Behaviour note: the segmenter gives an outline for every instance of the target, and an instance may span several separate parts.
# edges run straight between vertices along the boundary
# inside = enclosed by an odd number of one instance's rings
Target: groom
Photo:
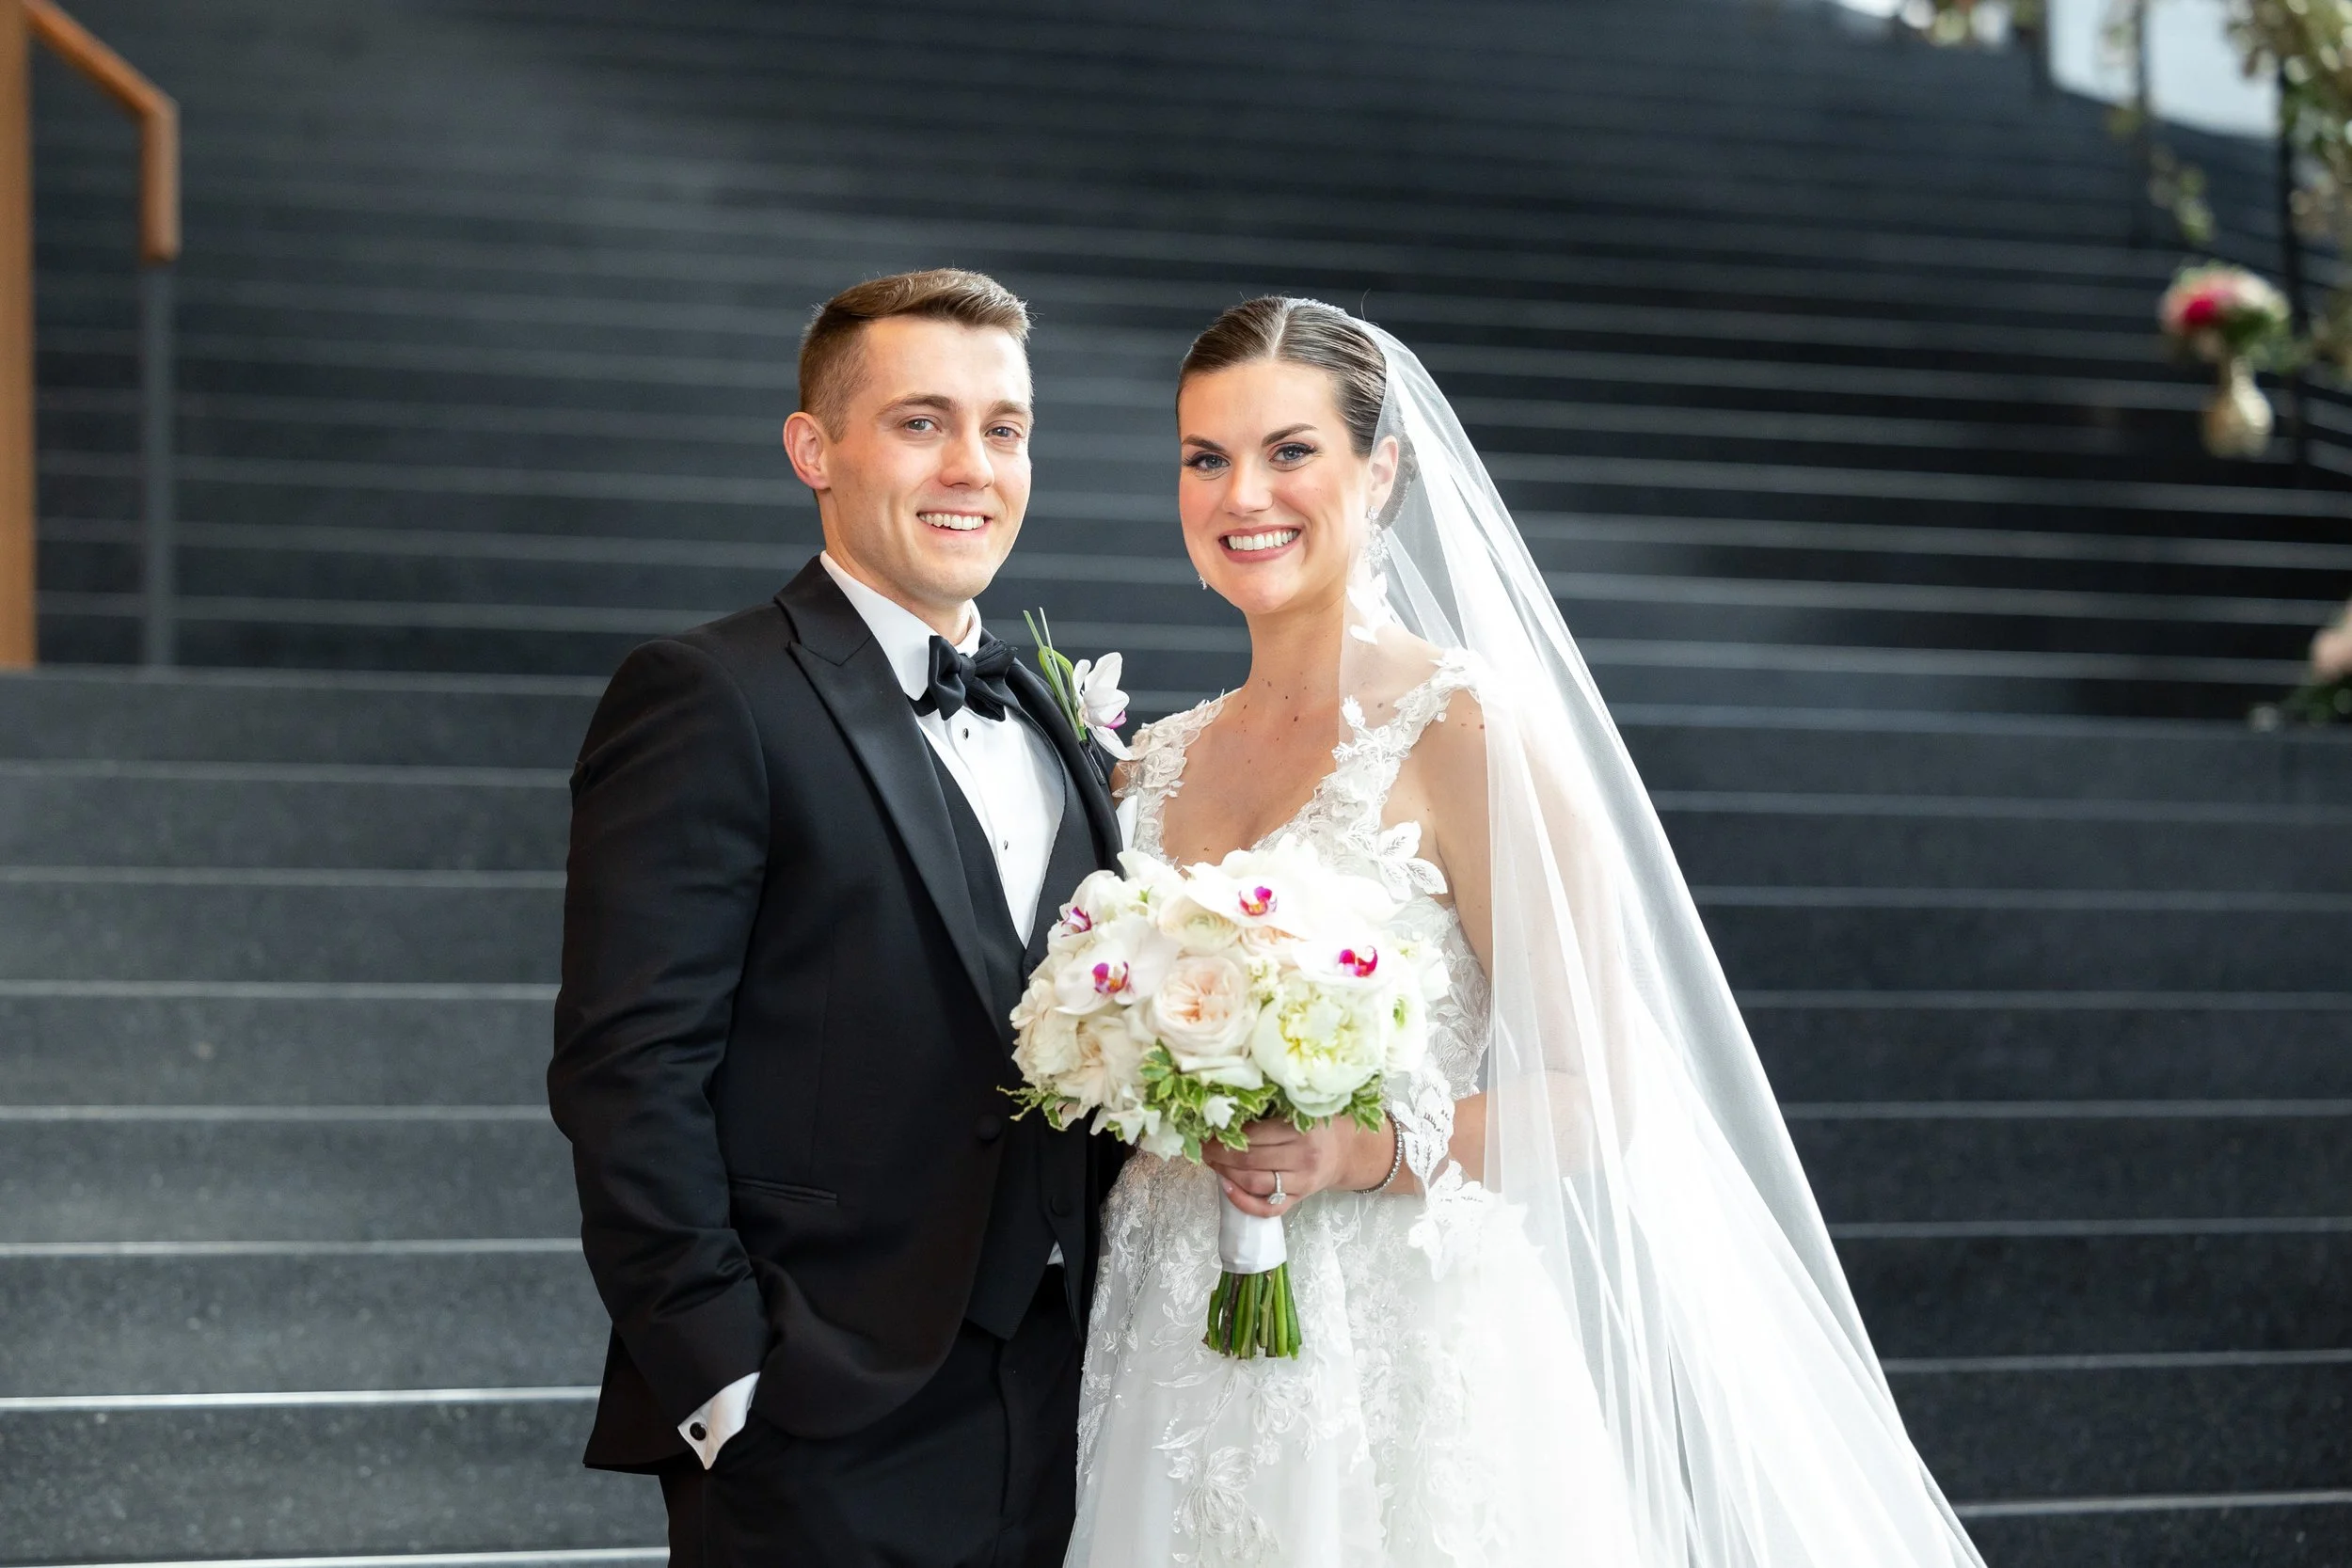
[[[1011,1116],[1010,1011],[1063,899],[1119,847],[1105,785],[1042,682],[982,628],[973,603],[1011,550],[1028,499],[1031,393],[1024,305],[987,277],[944,270],[874,279],[833,298],[807,329],[785,448],[817,501],[825,546],[771,602],[634,651],[609,684],[578,759],[549,1102],[574,1150],[586,1260],[614,1324],[587,1464],[660,1476],[676,1568],[1019,1568],[1059,1563],[1072,1523],[1080,1336],[1110,1159],[1090,1139]]]

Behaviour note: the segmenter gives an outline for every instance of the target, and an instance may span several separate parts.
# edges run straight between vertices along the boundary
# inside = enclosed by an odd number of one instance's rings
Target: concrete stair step
[[[2027,1373],[1972,1373],[1904,1377],[1894,1381],[1898,1403],[1923,1460],[1954,1500],[2287,1493],[2337,1488],[2352,1442],[2342,1416],[2352,1388],[2352,1365],[2328,1367]],[[2211,1441],[2217,1430],[2233,1434],[2227,1445]]]
[[[577,1236],[580,1217],[567,1147],[540,1106],[482,1107],[472,1117],[445,1108],[423,1116],[381,1110],[325,1110],[296,1120],[286,1111],[203,1119],[24,1119],[22,1110],[9,1117],[8,1146],[0,1151],[0,1190],[8,1199],[0,1216],[0,1243],[457,1241]]]
[[[1744,1017],[1776,1092],[1784,1101],[2154,1100],[2185,1099],[2257,1100],[2352,1096],[2352,994],[2171,993],[2103,994],[2058,990],[2020,993],[1750,992],[1741,997]]]
[[[1801,979],[1809,989],[1858,990],[2245,990],[2287,992],[2321,989],[2333,974],[2326,953],[2334,924],[2352,902],[2333,894],[2285,895],[1842,888],[1701,888],[1696,893],[1710,938],[1735,988],[1775,989]]]
[[[413,1404],[0,1413],[0,1561],[20,1564],[658,1546],[664,1538],[658,1485],[651,1479],[601,1476],[580,1467],[592,1406],[577,1396],[549,1400]]]
[[[0,1032],[13,1047],[0,1062],[0,1104],[525,1104],[542,1093],[552,985],[18,982],[0,992]],[[1796,1103],[1893,1101],[2352,1098],[2352,1052],[2344,1047],[2352,1000],[2344,996],[2028,993],[1828,993],[1779,990],[1744,995],[1744,1014],[1777,1093]]]
[[[0,868],[0,980],[432,981],[512,984],[552,981],[559,947],[562,875],[552,871],[246,870],[212,868]]]
[[[2137,1357],[2151,1366],[2165,1358],[2258,1363],[2264,1354],[2333,1351],[2352,1338],[2352,1297],[2344,1288],[2352,1264],[2352,1230],[2333,1233],[1990,1235],[1977,1237],[1845,1238],[1836,1248],[1879,1353],[1900,1365],[2023,1358],[2056,1373],[2070,1359],[2077,1370]]]
[[[382,984],[69,982],[39,981],[0,987],[0,1035],[10,1046],[0,1057],[0,1105],[306,1105],[527,1104],[544,1096],[554,986],[437,986],[408,982]]]
[[[568,806],[567,774],[555,769],[435,769],[239,764],[0,763],[0,863],[107,866],[210,866],[486,870],[556,869],[563,865]]]
[[[2151,1115],[2143,1106],[2027,1105],[1976,1108],[1881,1106],[1792,1111],[1789,1130],[1822,1212],[1834,1228],[1863,1238],[1901,1227],[2046,1223],[2226,1221],[2252,1227],[2352,1216],[2352,1162],[2345,1157],[2346,1101],[2258,1104],[2251,1111],[2193,1102]]]
[[[0,1399],[136,1392],[212,1394],[344,1388],[437,1388],[575,1386],[599,1381],[608,1321],[577,1247],[505,1253],[0,1257],[0,1298],[14,1328],[0,1354]]]
[[[158,675],[50,668],[31,673],[0,675],[0,754],[12,759],[315,763],[364,766],[570,767],[602,683],[601,679],[548,682],[523,677],[440,681],[410,675],[185,672]]]

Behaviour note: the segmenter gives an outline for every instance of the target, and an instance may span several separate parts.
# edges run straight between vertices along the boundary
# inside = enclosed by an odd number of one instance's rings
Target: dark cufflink
[[[707,1436],[707,1429],[702,1422],[694,1422],[689,1428],[690,1434],[692,1440],[698,1442],[706,1440]]]

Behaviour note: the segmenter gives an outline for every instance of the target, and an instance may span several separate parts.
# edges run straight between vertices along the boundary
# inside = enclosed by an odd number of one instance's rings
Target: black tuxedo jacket
[[[990,911],[941,771],[883,652],[815,560],[771,603],[635,650],[619,668],[591,724],[577,768],[550,1104],[574,1150],[587,1261],[614,1324],[588,1463],[643,1469],[688,1452],[675,1428],[724,1385],[758,1370],[755,1410],[790,1433],[818,1437],[854,1431],[889,1413],[927,1382],[988,1292],[988,1254],[1009,1231],[1006,1193],[1042,1209],[1033,1228],[1064,1250],[1073,1314],[1083,1311],[1098,1243],[1095,1212],[1117,1163],[1110,1142],[1011,1120],[1009,1009],[1027,971],[1000,899]],[[1016,666],[1009,681],[1069,775],[1060,866],[1111,864],[1119,834],[1104,782],[1036,674]],[[1047,921],[1072,889],[1047,885],[1039,903]]]

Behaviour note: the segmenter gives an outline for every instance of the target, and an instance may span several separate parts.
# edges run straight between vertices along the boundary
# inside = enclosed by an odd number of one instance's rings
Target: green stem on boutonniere
[[[1024,618],[1035,645],[1041,676],[1073,729],[1083,738],[1089,733],[1082,703],[1076,686],[1074,665],[1053,645],[1044,611],[1041,610],[1034,611],[1024,610]]]

